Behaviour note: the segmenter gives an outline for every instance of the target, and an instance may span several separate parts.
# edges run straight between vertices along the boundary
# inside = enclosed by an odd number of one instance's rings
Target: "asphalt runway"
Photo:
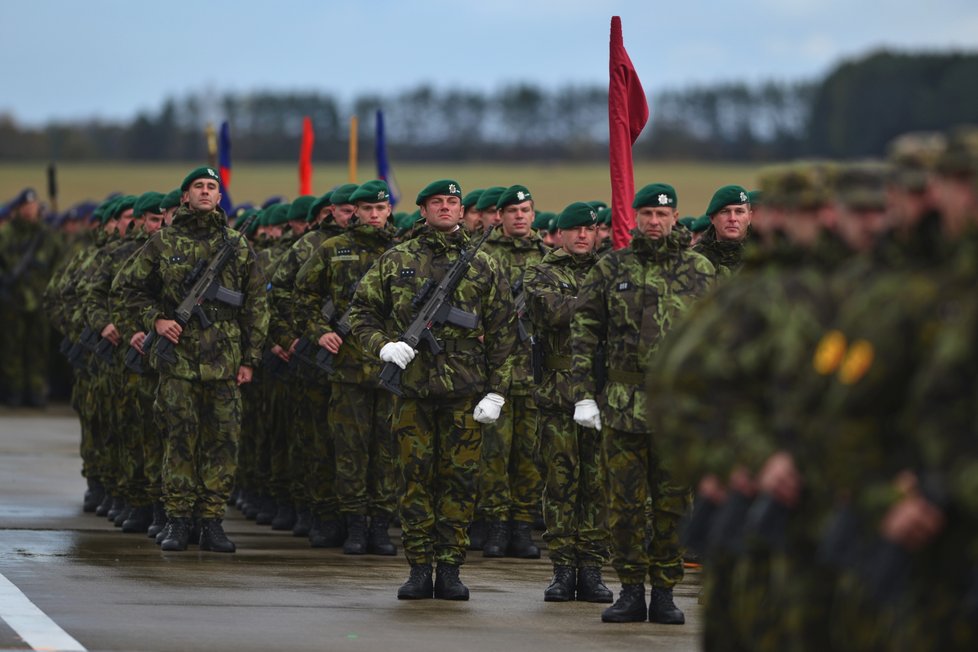
[[[552,571],[544,551],[544,560],[485,559],[476,551],[462,569],[462,577],[471,590],[470,602],[398,601],[394,593],[409,569],[401,553],[397,557],[347,556],[337,549],[312,550],[305,540],[252,523],[230,509],[224,525],[239,551],[232,555],[200,552],[193,546],[185,553],[163,553],[144,535],[122,533],[103,518],[82,513],[78,422],[67,408],[53,407],[46,411],[0,410],[0,651],[34,649],[264,651],[427,650],[571,652],[578,650],[696,650],[699,631],[699,572],[688,572],[686,581],[676,589],[677,603],[686,612],[687,625],[605,624],[599,620],[604,605],[584,603],[545,603],[542,596]],[[606,583],[617,594],[619,585],[610,566],[605,568]]]

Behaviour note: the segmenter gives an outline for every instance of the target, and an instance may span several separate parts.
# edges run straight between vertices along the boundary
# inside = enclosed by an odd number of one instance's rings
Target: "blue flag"
[[[228,121],[223,121],[220,128],[218,146],[218,165],[222,188],[222,198],[219,204],[226,214],[230,215],[232,208],[232,203],[229,191],[231,177],[231,149],[229,127]]]
[[[387,183],[390,193],[390,202],[392,206],[396,206],[400,196],[400,192],[395,179],[387,156],[384,125],[383,114],[381,110],[377,110],[376,115],[376,133],[375,144],[376,150],[375,154],[377,166],[377,177]]]

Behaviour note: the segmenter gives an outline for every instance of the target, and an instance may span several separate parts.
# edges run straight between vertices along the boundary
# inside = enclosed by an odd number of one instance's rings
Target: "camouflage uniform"
[[[144,330],[154,332],[156,320],[168,317],[183,298],[184,281],[199,259],[210,260],[224,242],[234,247],[234,255],[219,276],[222,286],[244,294],[244,303],[239,309],[209,302],[202,306],[214,325],[204,330],[193,320],[185,325],[178,344],[172,348],[177,362],[170,364],[158,357],[156,343],[148,355],[151,364],[160,372],[160,384],[154,408],[167,433],[164,469],[164,502],[168,516],[186,518],[198,513],[205,519],[222,518],[236,468],[241,417],[241,400],[236,381],[239,366],[258,366],[269,320],[263,280],[249,246],[241,235],[226,228],[226,217],[220,210],[200,214],[181,206],[170,226],[153,235],[131,264],[126,266],[116,282],[127,310],[135,311]]]
[[[446,350],[436,355],[423,347],[400,377],[404,398],[395,400],[393,422],[399,479],[400,511],[406,557],[412,565],[430,564],[434,560],[456,565],[463,563],[468,539],[466,529],[472,520],[481,442],[481,429],[473,417],[473,409],[484,392],[504,393],[509,384],[509,358],[516,337],[515,314],[508,282],[494,259],[479,251],[453,295],[454,307],[478,315],[480,324],[472,331],[447,324],[435,333]],[[412,301],[428,278],[441,279],[466,244],[467,236],[459,229],[447,235],[429,228],[381,256],[359,283],[350,317],[353,334],[366,355],[376,355],[385,343],[394,341],[416,316]]]
[[[390,419],[392,404],[390,392],[376,388],[381,366],[376,357],[365,353],[354,338],[347,337],[333,361],[334,371],[330,376],[332,387],[327,419],[335,453],[336,491],[341,512],[346,515],[366,515],[390,518],[395,508],[393,455]],[[337,319],[346,312],[357,284],[376,259],[392,245],[393,228],[379,229],[358,223],[343,234],[328,240],[312,254],[296,275],[295,309],[304,324],[305,332],[313,342],[336,328],[322,314],[322,306],[329,299],[333,300]]]
[[[601,567],[608,558],[608,539],[604,480],[600,463],[600,433],[578,426],[572,418],[575,395],[571,384],[570,325],[578,304],[583,280],[597,258],[592,254],[574,255],[560,249],[546,255],[540,263],[527,269],[524,280],[528,313],[542,350],[543,375],[534,395],[540,414],[538,423],[539,455],[544,467],[543,504],[549,555],[555,566]]]
[[[479,513],[490,521],[532,523],[539,512],[542,480],[535,454],[537,449],[537,410],[532,397],[532,372],[530,360],[530,340],[517,342],[512,362],[512,380],[509,392],[505,393],[507,399],[499,418],[495,423],[484,425],[479,484]],[[497,228],[486,241],[483,250],[497,260],[508,279],[511,287],[518,287],[527,268],[541,261],[547,250],[538,234],[532,233],[524,238],[509,237]]]
[[[647,397],[637,388],[644,383],[646,370],[661,340],[677,317],[712,286],[716,272],[708,260],[688,249],[688,241],[677,231],[654,241],[635,229],[631,246],[601,257],[585,279],[581,294],[584,298],[572,322],[572,366],[578,398],[599,397],[603,417],[603,452],[606,472],[609,521],[615,568],[623,584],[643,584],[648,575],[654,588],[670,589],[683,578],[682,550],[679,545],[677,527],[689,503],[688,489],[672,484],[660,467],[653,435],[647,426]],[[607,346],[608,384],[599,395],[594,372],[595,353],[602,342]],[[645,542],[646,522],[645,505],[648,497],[653,498],[653,539],[648,549]]]
[[[739,271],[743,264],[745,241],[737,241],[721,240],[717,238],[715,227],[711,224],[694,246],[693,250],[707,258],[717,270],[718,277],[727,277]]]

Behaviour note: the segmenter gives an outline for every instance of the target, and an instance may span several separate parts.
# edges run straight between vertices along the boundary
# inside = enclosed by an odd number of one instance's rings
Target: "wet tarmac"
[[[686,613],[687,625],[678,627],[649,624],[610,625],[599,622],[603,605],[584,603],[543,603],[542,594],[552,572],[548,560],[483,559],[476,551],[461,572],[472,593],[470,602],[398,601],[394,593],[408,572],[404,557],[344,556],[339,549],[314,550],[302,539],[252,523],[230,509],[224,525],[239,551],[231,555],[203,552],[163,553],[144,535],[122,533],[105,519],[82,513],[78,423],[67,409],[51,408],[46,412],[0,411],[0,571],[53,621],[88,650],[398,650],[533,651],[620,650],[697,650],[699,573],[693,571],[676,590],[677,602]],[[32,649],[0,618],[0,650]],[[606,583],[617,593],[619,587],[612,569],[605,568]]]

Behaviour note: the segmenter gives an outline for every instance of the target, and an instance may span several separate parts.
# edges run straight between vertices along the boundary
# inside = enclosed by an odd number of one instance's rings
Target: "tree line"
[[[0,115],[0,160],[198,160],[206,156],[204,125],[227,119],[231,127],[233,160],[292,161],[297,159],[303,116],[311,117],[316,134],[315,161],[344,161],[347,155],[350,115],[358,116],[360,150],[368,156],[373,146],[375,111],[383,108],[389,154],[394,161],[605,160],[607,149],[607,87],[570,85],[550,90],[526,83],[508,86],[491,93],[440,89],[425,85],[391,95],[364,95],[347,104],[323,91],[285,93],[260,91],[209,95],[201,93],[166,99],[157,111],[142,112],[128,122],[91,121],[49,124],[37,129],[21,126],[10,116]],[[881,155],[890,139],[909,130],[941,130],[963,123],[978,123],[978,53],[905,53],[882,51],[839,64],[820,81],[734,83],[657,91],[650,93],[651,120],[634,148],[636,159],[762,161],[809,157],[851,158]]]

